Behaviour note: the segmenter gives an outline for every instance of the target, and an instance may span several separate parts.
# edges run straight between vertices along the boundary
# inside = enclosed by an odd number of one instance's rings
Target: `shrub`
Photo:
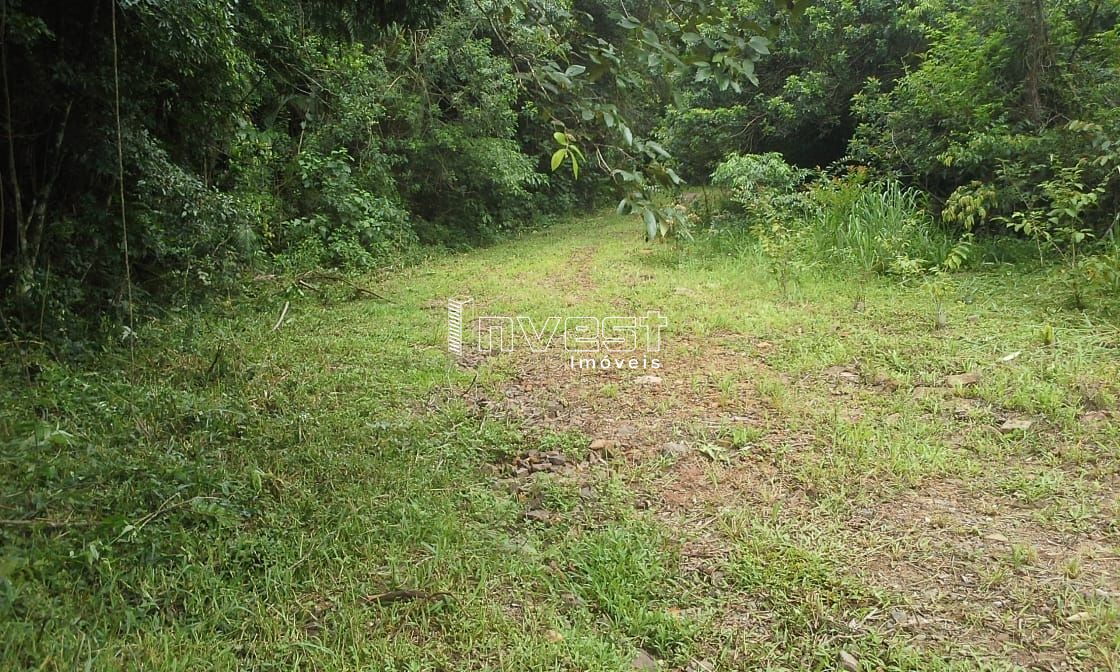
[[[1108,3],[1010,3],[982,0],[951,10],[925,30],[931,46],[921,61],[890,89],[869,78],[864,91],[855,97],[853,107],[860,124],[848,150],[853,159],[900,174],[947,203],[945,221],[967,230],[1003,225],[1045,243],[1063,237],[1068,241],[1079,236],[1060,235],[1062,230],[1102,235],[1115,224],[1120,158],[1115,149],[1120,128],[1117,103],[1120,90],[1114,67],[1120,55],[1119,7]],[[1048,252],[1066,253],[1051,244]]]
[[[303,187],[302,204],[306,215],[294,217],[285,222],[280,233],[280,260],[288,266],[303,267],[319,265],[358,270],[369,269],[392,254],[402,251],[416,242],[407,213],[391,199],[371,193],[355,176],[355,167],[345,150],[337,150],[327,156],[306,151],[299,159],[300,180]]]
[[[691,183],[703,181],[717,167],[731,149],[742,147],[745,143],[742,137],[744,128],[750,127],[753,110],[743,105],[734,105],[727,107],[708,108],[702,107],[672,108],[666,112],[659,135],[666,149],[673,155],[681,177]]]
[[[814,182],[805,189],[797,188],[811,173],[787,164],[779,154],[732,155],[716,169],[712,182],[729,189],[731,202],[750,218],[747,224],[767,256],[771,258],[784,291],[795,282],[798,269],[818,264],[852,267],[864,273],[889,273],[911,275],[939,268],[951,257],[955,246],[949,236],[936,225],[922,193],[892,180],[869,182],[866,169],[855,169],[846,177]]]
[[[748,207],[761,193],[769,196],[793,193],[797,187],[809,175],[809,171],[795,167],[785,162],[781,154],[772,152],[764,154],[732,154],[718,165],[712,176],[713,184],[727,188],[731,191],[731,200]]]

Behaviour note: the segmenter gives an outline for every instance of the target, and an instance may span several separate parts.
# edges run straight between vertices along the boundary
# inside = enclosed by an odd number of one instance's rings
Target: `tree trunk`
[[[1027,119],[1033,124],[1041,124],[1045,118],[1045,110],[1041,93],[1044,71],[1048,64],[1048,57],[1050,50],[1046,12],[1042,0],[1022,0],[1022,13],[1027,26],[1027,40],[1024,52],[1026,73],[1024,83],[1023,98]]]

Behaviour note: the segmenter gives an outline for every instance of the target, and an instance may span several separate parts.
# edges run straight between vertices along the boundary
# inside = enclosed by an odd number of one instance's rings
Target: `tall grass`
[[[774,257],[782,267],[806,262],[813,266],[854,269],[867,274],[886,273],[913,274],[939,267],[954,248],[954,239],[938,227],[930,214],[923,193],[893,180],[868,182],[865,172],[854,172],[843,178],[819,180],[806,188],[798,188],[808,173],[789,165],[777,154],[731,155],[713,172],[713,182],[730,190],[729,201],[736,206],[728,209],[727,214],[747,225],[728,229],[747,233],[761,243],[765,255]]]
[[[849,181],[838,181],[809,191],[806,195],[815,205],[806,224],[811,230],[807,243],[806,253],[831,264],[848,263],[867,273],[891,272],[905,263],[927,265],[939,265],[952,247],[952,240],[938,228],[926,208],[919,191],[905,187],[894,181],[866,184]]]

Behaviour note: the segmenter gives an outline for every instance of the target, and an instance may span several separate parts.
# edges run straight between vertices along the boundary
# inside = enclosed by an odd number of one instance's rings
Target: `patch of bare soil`
[[[928,483],[859,512],[846,522],[853,535],[851,546],[861,552],[851,570],[860,578],[904,598],[907,608],[893,611],[883,619],[882,629],[908,634],[913,640],[934,642],[946,649],[962,644],[1037,669],[1082,669],[1083,661],[1070,660],[1071,639],[1093,619],[1093,604],[1115,603],[1120,594],[1120,571],[1114,549],[1117,539],[1101,532],[1061,532],[1039,521],[1037,511],[952,479]]]
[[[732,348],[695,348],[681,344],[660,354],[660,369],[574,371],[562,353],[501,355],[517,374],[497,391],[472,390],[470,401],[484,414],[512,417],[543,433],[574,430],[593,438],[591,461],[610,461],[624,468],[644,505],[679,533],[683,572],[719,591],[728,590],[721,572],[733,548],[715,523],[725,511],[775,510],[801,525],[842,526],[849,573],[872,588],[882,589],[902,606],[874,615],[853,629],[864,628],[954,657],[973,654],[1041,669],[1067,670],[1110,664],[1087,631],[1120,597],[1120,542],[1109,525],[1095,525],[1082,532],[1061,532],[1045,522],[1039,510],[955,480],[932,481],[901,492],[885,488],[864,508],[853,508],[847,521],[822,518],[829,515],[816,505],[817,494],[791,477],[786,469],[789,452],[820,450],[813,436],[790,434],[778,412],[758,397],[751,380],[758,375],[773,375],[762,362]],[[718,620],[738,642],[765,642],[771,635],[766,605],[745,595]],[[826,371],[822,382],[836,395],[858,385],[893,393],[893,382],[863,375],[856,366]],[[536,454],[518,457],[517,472],[571,468],[561,457]],[[750,429],[758,441],[748,451],[726,446],[725,433],[736,426]],[[1114,478],[1099,496],[1114,501],[1119,495]],[[954,412],[976,412],[964,402]]]
[[[503,365],[515,369],[516,375],[495,394],[475,389],[471,402],[487,413],[515,417],[536,429],[555,432],[576,431],[612,444],[619,455],[637,463],[659,455],[668,442],[711,432],[736,424],[765,427],[771,424],[769,410],[754,400],[749,371],[758,365],[744,355],[729,351],[711,352],[710,348],[700,357],[689,353],[689,348],[679,346],[673,350],[637,356],[637,369],[600,368],[590,369],[573,366],[569,355],[553,352],[535,355],[521,352],[505,354]],[[730,371],[743,372],[733,390],[720,390],[717,382]],[[658,359],[660,366],[654,369],[652,359]]]

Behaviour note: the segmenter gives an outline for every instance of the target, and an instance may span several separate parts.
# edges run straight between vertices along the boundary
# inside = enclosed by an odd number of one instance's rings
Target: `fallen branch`
[[[292,286],[316,292],[322,292],[323,288],[309,282],[313,280],[319,280],[339,283],[344,285],[361,295],[387,302],[392,303],[391,299],[373,290],[355,283],[341,276],[332,274],[319,270],[313,270],[301,274],[290,279],[274,274],[260,274],[253,277],[253,282],[274,282],[280,280],[290,282]]]
[[[286,301],[283,308],[281,313],[278,319],[270,331],[274,332],[278,330],[282,324],[287,314],[290,307],[290,302]]]
[[[301,278],[296,280],[296,285],[305,289],[316,292],[321,292],[321,288]]]
[[[386,302],[393,303],[390,299],[374,291],[350,281],[343,277],[322,272],[323,271],[311,271],[302,275],[300,280],[307,278],[325,280],[336,282],[343,284],[357,292]]]
[[[179,497],[180,493],[176,492],[169,497],[155,510],[145,515],[134,524],[126,525],[119,535],[113,539],[110,543],[115,543],[130,533],[136,533],[143,529],[146,525],[162,515],[174,510],[180,509],[191,505],[200,501],[219,501],[220,498],[212,496],[195,496],[185,500],[172,504],[172,501]]]
[[[217,369],[219,364],[221,361],[222,352],[222,348],[223,347],[219,346],[216,351],[213,359],[207,371],[206,376],[208,379],[212,376]]]

